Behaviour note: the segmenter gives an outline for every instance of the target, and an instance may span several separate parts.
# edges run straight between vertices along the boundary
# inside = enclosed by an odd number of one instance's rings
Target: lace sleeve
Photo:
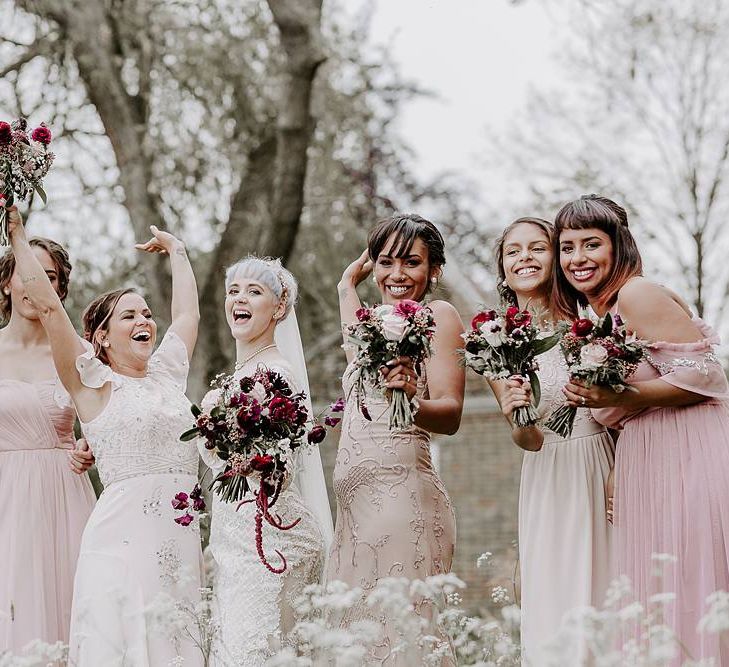
[[[182,340],[174,331],[168,330],[158,348],[151,357],[149,367],[150,373],[162,373],[168,376],[184,393],[186,389],[187,380],[189,369],[189,361],[186,347]]]
[[[676,343],[658,342],[651,345],[646,354],[646,359],[660,375],[662,380],[676,387],[711,398],[724,399],[729,398],[729,385],[721,363],[714,353],[713,346],[719,342],[718,338],[702,321],[699,326],[706,337],[694,343]]]
[[[111,368],[96,357],[93,346],[86,340],[81,340],[85,351],[76,358],[76,367],[78,371],[81,382],[86,386],[90,388],[100,388],[110,381],[114,387],[119,386],[115,375]]]

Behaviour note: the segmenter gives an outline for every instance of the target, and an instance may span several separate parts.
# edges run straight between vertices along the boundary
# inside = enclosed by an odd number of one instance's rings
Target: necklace
[[[270,344],[261,348],[260,348],[240,362],[235,364],[235,369],[238,370],[246,365],[250,361],[260,354],[266,350],[271,349],[276,347],[276,344]]]

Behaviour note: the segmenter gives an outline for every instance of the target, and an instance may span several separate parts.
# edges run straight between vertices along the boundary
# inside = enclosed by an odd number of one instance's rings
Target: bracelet
[[[414,396],[410,401],[410,405],[411,413],[413,417],[414,418],[419,411],[421,406],[421,404],[418,398]]]

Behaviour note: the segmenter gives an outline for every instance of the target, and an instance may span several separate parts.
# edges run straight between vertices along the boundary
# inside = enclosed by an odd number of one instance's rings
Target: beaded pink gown
[[[362,599],[344,612],[340,625],[345,627],[362,620],[371,620],[382,627],[382,636],[367,658],[366,664],[387,667],[403,667],[425,664],[425,657],[411,637],[403,637],[401,628],[389,619],[386,612],[367,604],[367,596],[382,578],[397,577],[413,580],[450,572],[454,552],[456,533],[455,515],[447,492],[432,464],[430,453],[430,434],[416,426],[400,431],[391,431],[388,426],[389,405],[379,391],[367,390],[366,402],[372,421],[365,419],[360,412],[350,364],[342,379],[347,400],[334,473],[334,489],[337,501],[335,529],[326,578],[327,582],[339,580],[363,590]],[[447,640],[433,624],[433,608],[416,600],[414,610],[430,626],[427,634],[439,636],[445,654],[438,667],[456,665]],[[427,381],[422,376],[418,383],[418,396],[427,398]],[[410,645],[403,651],[399,646],[407,641]]]
[[[700,319],[694,320],[706,338],[694,343],[680,344],[657,342],[650,346],[648,359],[642,363],[631,381],[641,381],[659,378],[672,385],[704,396],[705,400],[694,405],[674,408],[653,408],[635,413],[617,409],[593,410],[594,418],[608,426],[622,429],[616,452],[615,511],[616,568],[618,573],[629,576],[639,600],[650,609],[656,607],[649,597],[660,592],[675,593],[675,599],[664,605],[663,622],[675,630],[689,653],[677,656],[676,665],[687,659],[715,658],[715,665],[729,665],[729,644],[718,635],[697,632],[697,624],[706,610],[706,597],[716,590],[729,590],[729,403],[729,388],[724,370],[712,350],[718,339]],[[676,558],[675,562],[663,559],[663,575],[657,577],[654,554],[668,554]]]
[[[0,379],[0,654],[7,650],[17,654],[32,640],[37,639],[50,643],[68,641],[74,576],[82,533],[95,502],[95,495],[88,476],[75,474],[68,468],[67,451],[75,446],[73,430],[75,411],[70,407],[59,407],[53,396],[65,394],[57,379],[32,383]]]

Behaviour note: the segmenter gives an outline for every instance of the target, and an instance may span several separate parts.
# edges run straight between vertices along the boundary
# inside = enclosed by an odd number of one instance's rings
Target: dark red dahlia
[[[38,127],[32,131],[31,138],[35,141],[47,145],[51,142],[52,136],[50,129],[43,124]]]
[[[4,121],[0,121],[0,144],[5,145],[9,144],[12,138],[12,130],[10,124]]]
[[[358,321],[363,322],[369,321],[371,317],[371,311],[367,308],[362,307],[362,308],[357,309],[356,314]]]
[[[319,444],[325,439],[326,435],[326,430],[324,426],[320,425],[316,425],[307,435],[307,439],[310,444]]]
[[[405,318],[408,318],[415,315],[423,307],[418,302],[407,299],[398,302],[394,309],[393,313]]]
[[[471,321],[471,325],[472,329],[478,329],[480,325],[486,322],[495,320],[497,318],[497,314],[493,309],[488,311],[483,311],[476,314]]]
[[[510,306],[507,310],[505,316],[507,333],[512,333],[514,329],[529,326],[531,323],[532,315],[527,311],[521,311],[517,306]]]
[[[589,335],[594,329],[594,325],[592,321],[588,319],[584,318],[579,319],[575,320],[571,328],[571,332],[576,336],[581,337],[585,337]]]

